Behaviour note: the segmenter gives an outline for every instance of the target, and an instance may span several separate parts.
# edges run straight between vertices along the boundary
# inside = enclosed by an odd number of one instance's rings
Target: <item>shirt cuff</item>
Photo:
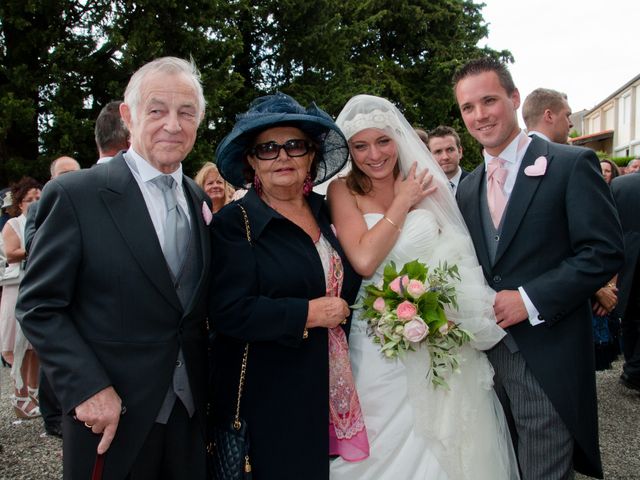
[[[528,319],[531,325],[533,326],[546,322],[540,316],[539,312],[533,304],[528,296],[522,287],[518,287],[518,290],[522,298],[526,308],[528,315]]]

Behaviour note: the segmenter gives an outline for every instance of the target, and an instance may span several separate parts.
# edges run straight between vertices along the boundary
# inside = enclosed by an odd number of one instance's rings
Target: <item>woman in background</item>
[[[4,249],[8,265],[3,278],[2,296],[0,302],[0,333],[2,356],[8,363],[12,364],[11,375],[14,380],[15,391],[11,399],[17,418],[28,419],[40,416],[37,394],[38,390],[39,362],[36,353],[23,335],[15,316],[15,309],[19,286],[23,271],[23,263],[26,258],[24,235],[27,209],[32,202],[40,198],[41,185],[31,177],[24,177],[11,187],[12,201],[10,212],[14,217],[8,220],[2,230]]]
[[[211,162],[206,162],[195,176],[194,180],[205,192],[210,198],[212,202],[212,212],[215,213],[221,209],[225,205],[230,202],[235,190],[222,178],[216,165]]]
[[[610,160],[606,159],[601,159],[600,164],[601,168],[603,177],[608,185],[610,185],[612,180],[620,175],[620,171],[618,167],[615,163]]]

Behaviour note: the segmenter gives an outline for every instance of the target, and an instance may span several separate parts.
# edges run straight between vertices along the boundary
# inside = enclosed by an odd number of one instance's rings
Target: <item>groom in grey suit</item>
[[[505,65],[493,59],[483,58],[466,63],[454,75],[454,90],[467,130],[483,145],[485,161],[462,182],[458,190],[458,202],[472,237],[479,260],[489,285],[497,291],[494,308],[498,324],[508,332],[506,338],[487,353],[495,369],[495,387],[509,420],[523,480],[573,478],[573,469],[602,479],[598,438],[597,409],[589,297],[619,270],[624,259],[621,230],[609,190],[601,176],[596,155],[590,150],[554,144],[537,137],[529,138],[519,128],[516,113],[520,103],[519,93]]]
[[[167,56],[144,65],[130,78],[120,110],[131,134],[131,148],[105,164],[52,179],[44,189],[35,219],[36,233],[16,309],[23,330],[36,349],[62,407],[64,479],[92,479],[92,469],[102,470],[101,479],[206,479],[205,425],[207,364],[206,297],[210,257],[209,232],[201,213],[209,208],[207,195],[182,173],[181,162],[192,149],[205,105],[198,73],[193,63]]]

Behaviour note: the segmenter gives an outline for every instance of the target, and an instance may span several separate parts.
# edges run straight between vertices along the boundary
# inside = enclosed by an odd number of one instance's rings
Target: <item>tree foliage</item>
[[[384,96],[398,105],[411,123],[428,129],[442,123],[454,126],[462,134],[467,161],[479,151],[462,126],[450,84],[451,75],[458,65],[484,52],[510,61],[510,53],[477,48],[477,44],[488,33],[479,5],[470,0],[246,0],[48,0],[4,0],[0,4],[0,185],[28,173],[45,181],[49,161],[62,154],[75,156],[85,168],[96,162],[96,151],[93,139],[94,120],[105,103],[121,97],[131,73],[151,59],[165,55],[192,57],[201,70],[208,110],[195,147],[185,163],[186,173],[194,173],[202,162],[213,159],[216,144],[232,127],[237,113],[243,112],[254,97],[279,90],[291,94],[303,104],[313,101],[335,116],[350,97],[361,92]]]

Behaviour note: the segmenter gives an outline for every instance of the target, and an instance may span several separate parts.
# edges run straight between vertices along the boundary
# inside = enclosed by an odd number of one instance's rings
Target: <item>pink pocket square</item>
[[[534,164],[527,167],[524,170],[525,175],[530,176],[541,176],[545,174],[547,166],[547,160],[544,156],[540,156],[535,160]]]
[[[212,222],[213,215],[209,207],[206,202],[203,202],[202,207],[202,214],[206,225],[208,225]]]

